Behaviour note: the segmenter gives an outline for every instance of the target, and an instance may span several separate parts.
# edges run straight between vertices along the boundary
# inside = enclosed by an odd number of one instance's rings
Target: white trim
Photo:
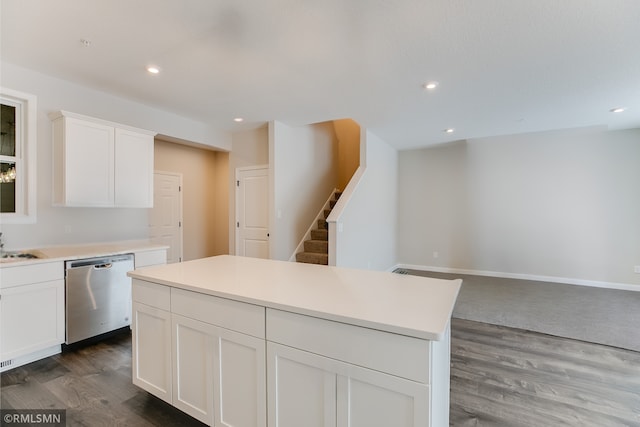
[[[640,292],[640,284],[620,283],[588,280],[584,279],[537,275],[513,273],[473,270],[454,268],[430,266],[403,264],[397,264],[388,271],[392,271],[398,268],[403,269],[409,269],[423,271],[430,271],[444,273],[472,275],[525,280],[557,283],[619,290],[636,291]]]
[[[157,132],[131,126],[97,118],[62,110],[58,111],[55,111],[48,114],[49,119],[53,121],[59,118],[64,117],[74,118],[79,120],[92,122],[100,124],[111,127],[123,129],[151,136],[156,136]]]
[[[13,369],[17,367],[22,366],[35,361],[61,353],[61,345],[55,345],[37,351],[13,358],[1,361],[6,364],[0,368],[0,372],[4,372]]]
[[[17,103],[21,105],[22,112],[21,129],[15,130],[22,134],[22,141],[19,145],[16,140],[16,157],[21,158],[21,166],[24,171],[19,171],[19,178],[23,181],[16,186],[16,213],[0,213],[1,222],[5,224],[26,224],[36,223],[37,199],[36,195],[37,183],[37,96],[17,91],[0,86],[0,97]]]
[[[236,173],[236,178],[237,178],[239,170],[240,171],[257,170],[262,169],[269,169],[269,165],[268,164],[264,164],[262,165],[258,165],[248,166],[238,167],[235,169]]]

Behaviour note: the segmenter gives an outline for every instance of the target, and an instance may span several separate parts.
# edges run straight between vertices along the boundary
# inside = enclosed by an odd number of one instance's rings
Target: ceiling
[[[617,129],[640,127],[640,0],[629,0],[134,0],[1,0],[1,60],[214,125],[221,130],[234,131],[259,126],[274,119],[294,126],[341,118],[352,118],[398,149],[405,149],[462,139],[597,125]],[[152,63],[162,70],[158,75],[150,75],[145,68]],[[435,90],[425,90],[422,85],[430,80],[440,82]],[[627,107],[623,113],[610,113],[615,107]],[[244,117],[244,123],[233,122],[234,117]]]

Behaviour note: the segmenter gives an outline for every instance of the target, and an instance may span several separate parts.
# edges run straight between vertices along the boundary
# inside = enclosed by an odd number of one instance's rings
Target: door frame
[[[184,227],[183,210],[183,174],[178,172],[173,172],[158,170],[154,170],[154,181],[156,174],[173,176],[179,178],[179,208],[178,215],[180,223],[179,231],[180,253],[178,254],[179,262],[184,262],[184,246],[183,231]],[[150,209],[156,209],[155,205]],[[155,185],[154,187],[154,198],[155,196]]]
[[[238,194],[239,188],[237,182],[239,181],[239,176],[241,172],[249,171],[254,170],[264,170],[267,172],[267,176],[269,176],[269,164],[261,164],[263,165],[258,165],[239,167],[235,168],[234,183],[237,183],[234,186],[235,192],[234,191],[235,205],[235,216],[233,225],[235,245],[234,251],[235,255],[239,255],[240,239],[239,229],[236,225],[240,220],[238,216],[239,210],[239,199]],[[271,257],[271,253],[269,253],[269,257]]]

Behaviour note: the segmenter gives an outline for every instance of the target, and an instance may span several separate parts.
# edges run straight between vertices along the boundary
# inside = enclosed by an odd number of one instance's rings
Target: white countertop
[[[134,240],[128,241],[86,244],[47,247],[18,251],[20,252],[31,253],[39,257],[35,259],[17,258],[6,258],[0,260],[0,268],[14,267],[40,263],[62,261],[96,257],[146,251],[163,249],[167,249],[169,246],[151,243],[147,240]]]
[[[446,331],[461,284],[461,280],[443,280],[391,273],[339,268],[335,267],[223,255],[175,264],[139,269],[129,273],[130,277],[174,287],[263,306],[424,339],[441,340]]]

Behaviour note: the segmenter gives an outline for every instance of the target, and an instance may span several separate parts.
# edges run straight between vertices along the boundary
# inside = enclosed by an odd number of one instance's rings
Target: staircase
[[[342,192],[335,192],[333,198],[330,202],[330,209],[324,209],[324,219],[319,219],[317,222],[317,228],[312,230],[311,231],[311,239],[304,241],[304,251],[296,254],[296,262],[326,265],[328,265],[328,226],[326,219],[337,202]]]

